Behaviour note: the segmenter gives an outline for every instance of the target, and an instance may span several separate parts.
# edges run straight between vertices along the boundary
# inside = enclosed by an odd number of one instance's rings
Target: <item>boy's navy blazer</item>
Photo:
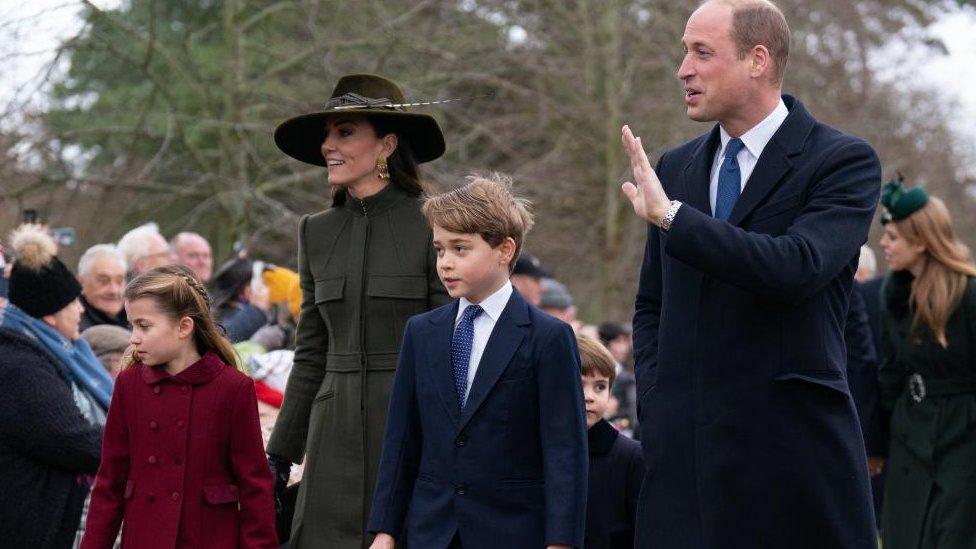
[[[412,317],[407,326],[395,376],[375,496],[368,528],[369,532],[386,532],[416,547],[447,547],[457,532],[465,548],[540,547],[550,543],[582,547],[586,505],[588,458],[585,416],[577,345],[571,327],[528,304],[515,289],[493,329],[480,362],[464,410],[459,410],[450,355],[458,302]]]
[[[764,149],[727,222],[713,217],[708,193],[715,153],[721,145],[719,128],[662,155],[656,170],[670,198],[683,202],[668,233],[650,225],[636,302],[633,331],[640,421],[646,471],[638,509],[636,547],[818,547],[871,548],[877,546],[865,451],[858,419],[846,379],[845,322],[857,261],[877,207],[882,170],[874,150],[865,142],[821,124],[793,96],[782,97],[790,113]]]

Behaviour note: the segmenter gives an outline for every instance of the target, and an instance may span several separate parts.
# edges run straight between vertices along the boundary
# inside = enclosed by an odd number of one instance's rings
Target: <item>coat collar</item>
[[[785,94],[781,98],[790,112],[764,149],[751,176],[728,219],[729,224],[737,225],[769,194],[790,170],[793,164],[791,158],[801,153],[816,122],[799,100]],[[686,182],[691,187],[687,190],[689,203],[701,211],[712,215],[709,194],[711,170],[717,148],[721,142],[719,125],[715,125],[709,134],[703,136],[685,168]]]
[[[163,366],[148,366],[143,364],[139,365],[143,380],[148,384],[153,385],[165,381],[181,384],[198,385],[206,383],[215,378],[226,366],[214,352],[208,351],[200,360],[194,363],[178,374],[173,376],[167,373]]]
[[[126,316],[124,307],[119,314],[113,317],[103,311],[96,308],[87,301],[83,295],[79,296],[84,309],[83,315],[89,320],[91,326],[108,324],[118,326],[126,329],[130,329]]]
[[[618,436],[620,436],[618,431],[605,419],[601,420],[588,429],[588,434],[589,454],[592,456],[600,456],[608,454],[612,448]]]
[[[356,198],[347,192],[346,199],[343,206],[348,212],[360,217],[377,215],[388,210],[394,205],[402,200],[411,197],[408,193],[396,184],[391,182],[387,186],[377,193],[371,196],[361,199]]]

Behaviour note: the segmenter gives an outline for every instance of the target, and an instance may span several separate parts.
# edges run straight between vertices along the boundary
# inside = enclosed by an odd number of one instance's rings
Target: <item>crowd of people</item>
[[[639,138],[625,125],[620,136],[634,176],[621,189],[649,230],[632,321],[585,322],[568,288],[523,248],[536,218],[505,176],[475,177],[440,195],[428,189],[421,168],[448,148],[436,119],[413,108],[394,81],[359,73],[341,78],[323,110],[288,119],[274,133],[281,152],[328,171],[332,206],[300,218],[296,269],[268,264],[239,251],[215,269],[209,241],[190,231],[166,239],[152,222],[84,251],[74,270],[59,259],[59,247],[44,224],[17,226],[0,250],[0,384],[8,393],[0,402],[0,539],[5,546],[53,548],[166,547],[429,548],[566,547],[870,547],[973,548],[976,541],[976,267],[942,200],[900,179],[881,185],[881,166],[869,144],[823,125],[780,88],[791,36],[784,15],[768,0],[710,0],[692,14],[682,41],[687,55],[678,70],[691,119],[718,122],[709,133],[664,154],[652,168]],[[886,274],[864,241],[880,204]]]

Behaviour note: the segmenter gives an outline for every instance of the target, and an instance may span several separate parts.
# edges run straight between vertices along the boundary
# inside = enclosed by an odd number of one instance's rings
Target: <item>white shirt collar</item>
[[[781,97],[775,109],[764,119],[741,136],[740,139],[743,143],[745,148],[753,157],[758,159],[765,147],[790,113]],[[718,154],[723,155],[731,136],[720,126],[721,149]]]
[[[479,304],[487,315],[491,318],[493,322],[497,322],[500,316],[504,310],[513,292],[513,287],[510,281],[506,280],[503,286],[486,298]],[[459,306],[456,318],[456,322],[460,319],[465,309],[473,303],[462,297],[459,301]]]

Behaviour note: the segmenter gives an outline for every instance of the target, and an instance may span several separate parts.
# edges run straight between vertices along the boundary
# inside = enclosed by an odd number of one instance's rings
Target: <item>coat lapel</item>
[[[428,349],[429,363],[434,367],[427,369],[433,377],[433,381],[442,404],[454,424],[457,425],[460,419],[460,411],[456,391],[454,385],[454,376],[451,358],[451,346],[453,338],[455,320],[458,309],[459,303],[456,299],[452,305],[439,310],[437,314],[432,314],[429,319],[432,325],[432,332]]]
[[[685,169],[684,177],[687,202],[692,206],[710,216],[713,214],[710,202],[709,192],[711,169],[714,159],[715,152],[720,141],[718,125],[716,125],[711,132],[707,134],[696,149]]]
[[[813,119],[800,102],[789,96],[782,97],[790,112],[763,151],[741,195],[735,205],[728,220],[732,225],[738,225],[777,185],[791,169],[793,165],[789,157],[800,153],[813,125]]]
[[[515,289],[493,329],[478,367],[464,408],[461,414],[459,429],[463,429],[466,424],[482,404],[500,376],[504,372],[525,336],[527,331],[526,327],[531,325],[528,312],[528,305]]]

